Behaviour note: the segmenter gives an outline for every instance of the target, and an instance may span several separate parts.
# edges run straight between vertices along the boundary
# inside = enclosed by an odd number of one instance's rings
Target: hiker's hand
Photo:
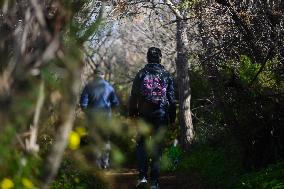
[[[138,117],[138,113],[134,112],[129,112],[128,115],[128,117],[133,119]]]
[[[177,129],[177,127],[175,123],[171,123],[170,127],[171,126],[170,130],[171,129],[172,131],[176,131]]]

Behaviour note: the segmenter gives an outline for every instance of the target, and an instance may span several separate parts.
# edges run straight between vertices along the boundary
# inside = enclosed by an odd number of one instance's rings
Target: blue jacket
[[[160,120],[162,121],[169,120],[171,124],[175,122],[176,114],[176,104],[174,91],[173,80],[169,72],[165,70],[165,69],[161,64],[155,63],[148,63],[145,67],[138,72],[133,82],[130,99],[129,106],[129,115],[132,116],[138,116],[143,117],[150,120]],[[140,88],[141,88],[141,84],[143,80],[147,73],[150,73],[148,72],[157,73],[163,73],[163,76],[166,81],[167,85],[166,94],[167,98],[167,102],[165,105],[161,106],[155,106],[154,104],[150,104],[145,101],[141,95]]]
[[[119,105],[119,102],[114,89],[108,82],[101,78],[95,78],[95,79],[91,81],[85,86],[80,99],[80,105],[82,109],[85,109],[95,111],[101,111],[99,112],[107,113],[110,117],[111,113],[111,108]]]

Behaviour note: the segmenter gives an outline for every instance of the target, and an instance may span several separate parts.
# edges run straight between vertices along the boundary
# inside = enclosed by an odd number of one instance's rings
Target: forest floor
[[[180,173],[176,174],[170,173],[166,173],[168,174],[162,174],[159,180],[159,188],[162,189],[204,189],[199,179],[193,174],[191,176],[184,174]],[[135,189],[135,186],[137,182],[137,178],[138,172],[134,169],[124,169],[120,170],[115,170],[107,171],[106,173],[106,177],[111,180],[111,182],[110,189]]]

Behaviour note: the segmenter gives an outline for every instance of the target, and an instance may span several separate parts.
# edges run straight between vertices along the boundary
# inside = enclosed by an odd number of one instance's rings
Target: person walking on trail
[[[166,129],[169,124],[175,127],[174,125],[176,116],[176,106],[174,92],[173,80],[168,71],[160,64],[161,62],[162,54],[160,49],[155,47],[149,47],[147,54],[147,60],[148,62],[143,69],[138,72],[133,82],[129,104],[129,116],[132,117],[142,118],[144,120],[150,125],[154,136],[150,136],[154,139],[160,129]],[[146,136],[138,136],[136,149],[137,153],[139,178],[136,188],[142,188],[147,185],[148,157],[145,147]],[[158,142],[154,142],[153,151],[150,156],[152,160],[151,165],[150,177],[151,189],[158,189],[159,166],[159,162],[161,154],[161,146]]]
[[[80,101],[80,105],[83,110],[86,114],[89,121],[93,124],[96,120],[102,116],[107,119],[110,119],[112,114],[112,108],[119,106],[119,102],[114,89],[111,84],[107,82],[104,78],[104,72],[101,68],[97,68],[94,72],[93,79],[85,86],[81,95]],[[109,136],[103,136],[108,140],[104,148],[102,155],[98,156],[97,162],[99,167],[104,169],[109,168],[109,157],[110,149]]]

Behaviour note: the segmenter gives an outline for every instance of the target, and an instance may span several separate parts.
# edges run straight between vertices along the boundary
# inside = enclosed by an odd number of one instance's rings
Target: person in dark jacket
[[[171,125],[174,126],[176,115],[176,107],[174,91],[173,80],[168,71],[160,64],[161,62],[162,54],[160,49],[155,47],[148,48],[147,56],[148,64],[138,72],[133,82],[129,104],[129,115],[132,117],[142,118],[151,125],[154,135],[162,128],[166,129],[167,125]],[[136,146],[137,153],[139,177],[137,188],[147,184],[147,173],[148,167],[147,154],[145,148],[145,137],[139,136],[137,139],[137,148]],[[159,161],[161,154],[161,146],[157,142],[153,147],[151,170],[150,176],[152,189],[158,189],[159,165]]]
[[[110,119],[112,114],[112,108],[119,106],[119,102],[114,89],[111,84],[104,80],[104,73],[101,68],[97,68],[94,72],[94,76],[92,80],[85,86],[81,95],[80,101],[80,105],[83,110],[86,114],[90,124],[92,124],[98,120],[96,119],[102,119],[103,115],[106,119]],[[106,138],[107,142],[104,147],[103,152],[97,159],[98,166],[105,169],[109,167],[109,161],[110,147],[109,136],[101,136]],[[89,129],[94,129],[93,127]],[[102,124],[101,122],[98,124]]]

